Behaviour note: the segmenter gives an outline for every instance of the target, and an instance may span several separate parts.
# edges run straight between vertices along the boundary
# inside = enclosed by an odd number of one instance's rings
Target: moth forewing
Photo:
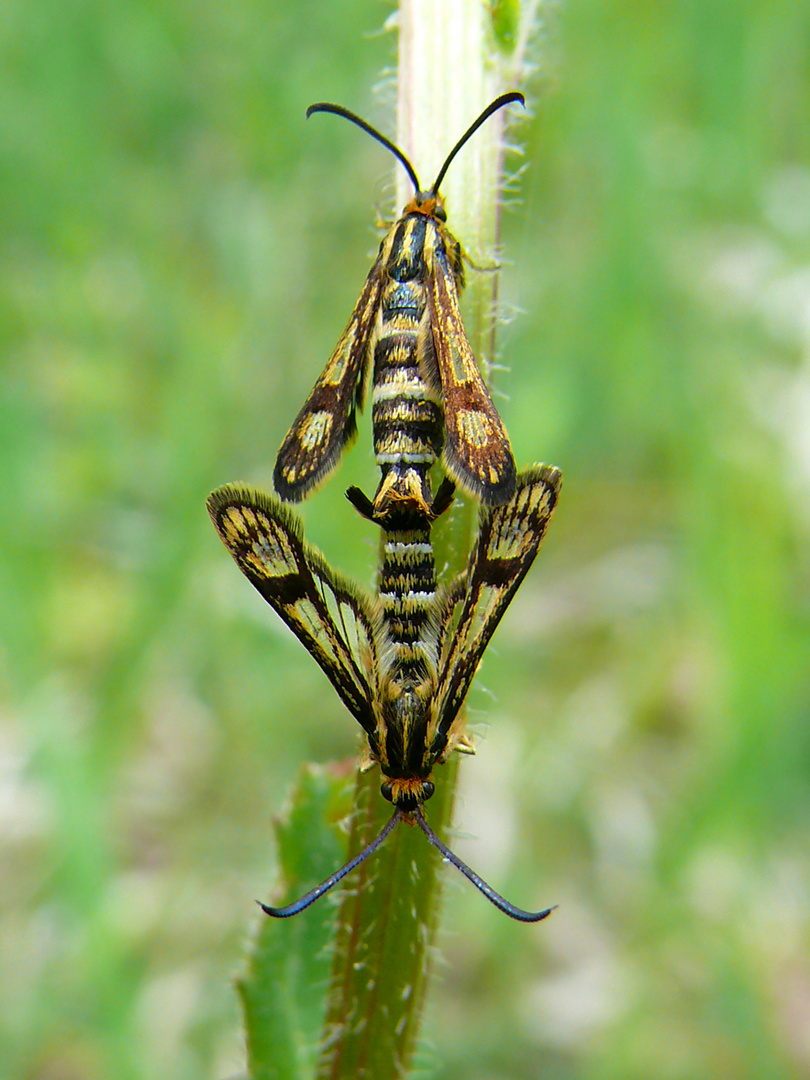
[[[487,505],[499,505],[508,502],[515,490],[516,469],[507,433],[481,375],[464,328],[459,306],[457,280],[444,252],[437,249],[432,262],[432,273],[428,282],[428,302],[434,361],[440,382],[445,415],[445,443],[443,461],[449,476],[459,485]]]
[[[287,434],[278,453],[274,473],[274,487],[280,497],[289,502],[299,502],[336,467],[344,448],[352,442],[357,432],[356,410],[364,408],[382,285],[382,256],[378,257],[367,278],[346,328],[326,366]]]
[[[304,542],[300,521],[278,500],[240,485],[228,485],[211,493],[206,504],[215,528],[243,574],[284,621],[323,670],[347,708],[370,736],[377,734],[377,642],[381,624],[378,600],[358,589],[351,581],[331,569],[317,550]]]

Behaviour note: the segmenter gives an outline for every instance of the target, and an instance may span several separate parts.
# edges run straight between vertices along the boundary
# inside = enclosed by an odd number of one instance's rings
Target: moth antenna
[[[512,904],[498,893],[445,845],[429,826],[422,812],[421,807],[417,806],[412,812],[419,826],[431,844],[438,849],[445,859],[449,861],[489,899],[492,904],[505,914],[517,921],[529,923],[543,920],[555,909],[556,905],[538,912],[532,912],[521,909]]]
[[[403,166],[408,174],[416,192],[420,192],[420,186],[418,178],[413,167],[403,152],[390,140],[367,122],[346,108],[332,103],[319,102],[309,106],[306,111],[307,120],[313,113],[320,112],[331,113],[343,117],[359,127],[391,151]]]
[[[525,107],[525,99],[522,93],[513,90],[499,96],[485,109],[461,137],[449,154],[430,190],[433,194],[437,194],[441,183],[451,163],[459,151],[484,122],[495,112],[509,103],[518,102]]]
[[[357,855],[323,882],[291,904],[283,907],[273,907],[257,902],[266,915],[276,918],[285,918],[293,916],[306,909],[337,884],[348,874],[375,852],[390,834],[401,819],[402,813],[401,809],[396,809],[393,815],[377,836]]]

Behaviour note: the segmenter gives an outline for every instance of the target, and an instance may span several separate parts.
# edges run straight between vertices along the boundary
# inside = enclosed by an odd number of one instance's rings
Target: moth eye
[[[431,781],[423,781],[422,786],[423,801],[426,801],[431,798],[435,790],[435,784]]]
[[[392,802],[393,800],[392,786],[390,781],[388,779],[382,783],[381,788],[381,794],[387,801]]]
[[[447,215],[446,211],[443,206],[437,206],[434,216],[439,220],[443,222],[447,222]]]

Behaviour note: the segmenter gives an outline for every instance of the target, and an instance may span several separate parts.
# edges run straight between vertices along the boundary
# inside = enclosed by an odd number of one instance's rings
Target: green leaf
[[[330,946],[334,930],[334,905],[326,899],[302,916],[281,921],[260,914],[245,974],[237,981],[245,1020],[250,1080],[301,1080],[312,1075],[324,1013],[331,958]],[[344,771],[336,767],[305,765],[299,774],[286,820],[275,824],[284,886],[275,902],[296,898],[333,872],[345,859],[346,842],[340,824],[350,810],[350,791]]]
[[[495,38],[499,47],[505,51],[510,51],[514,48],[517,38],[521,15],[521,5],[519,0],[492,0],[488,7]]]

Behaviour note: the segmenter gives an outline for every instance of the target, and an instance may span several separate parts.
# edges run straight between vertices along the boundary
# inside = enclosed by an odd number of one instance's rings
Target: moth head
[[[433,781],[416,778],[400,779],[385,778],[381,786],[381,793],[386,800],[393,803],[399,810],[408,813],[428,800],[434,794],[435,788]]]
[[[402,819],[418,826],[431,844],[438,849],[444,859],[456,867],[494,906],[514,920],[522,922],[538,922],[550,915],[553,907],[534,912],[518,908],[499,894],[447,847],[428,825],[420,805],[416,804],[410,811],[397,805],[391,818],[378,834],[357,854],[348,862],[319,885],[292,903],[282,907],[273,907],[260,902],[260,906],[267,915],[276,918],[287,918],[304,911],[341,881],[344,877],[377,851]],[[430,786],[432,794],[432,784],[424,783]]]
[[[417,191],[413,197],[404,209],[403,214],[414,213],[419,213],[442,222],[446,222],[447,216],[443,199],[436,191]]]
[[[392,152],[404,167],[414,187],[415,196],[404,212],[416,211],[434,217],[440,221],[447,221],[443,202],[438,193],[443,179],[451,163],[459,151],[484,122],[494,113],[506,105],[515,102],[525,105],[525,100],[521,92],[513,91],[499,96],[484,110],[462,136],[447,156],[430,190],[423,191],[413,167],[403,152],[390,140],[361,118],[342,106],[330,103],[321,102],[310,105],[306,112],[307,119],[315,112],[328,112],[345,118],[369,134]]]

